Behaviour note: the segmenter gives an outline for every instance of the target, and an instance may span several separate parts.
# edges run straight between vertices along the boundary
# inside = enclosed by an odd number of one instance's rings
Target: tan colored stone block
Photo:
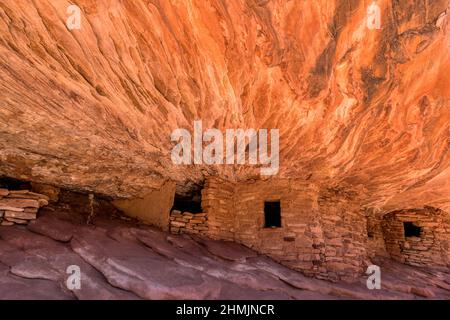
[[[182,214],[184,218],[191,218],[195,215],[189,212],[183,212],[183,214]]]
[[[0,203],[0,210],[4,210],[15,211],[20,212],[24,211],[24,208],[19,208],[10,206],[2,205]]]
[[[20,208],[24,208],[28,207],[37,208],[39,207],[39,203],[37,200],[31,199],[14,199],[4,198],[0,200],[0,207],[5,206]]]
[[[48,200],[44,199],[39,199],[38,201],[39,207],[42,207],[48,205]]]
[[[205,219],[191,219],[189,222],[192,224],[201,224],[205,222]]]
[[[23,194],[21,195],[29,193],[29,190],[12,190],[10,191],[9,191],[11,195],[16,194]]]
[[[202,217],[206,217],[207,215],[207,213],[198,213],[194,214],[194,217],[197,218]]]
[[[4,213],[5,218],[15,218],[19,219],[32,220],[36,219],[36,213],[21,212],[9,211],[5,211],[5,215]]]
[[[14,191],[10,191],[8,198],[30,199],[38,200],[40,199],[49,200],[49,197],[45,195],[32,192],[25,190],[18,190]]]
[[[172,225],[170,226],[177,227],[184,227],[186,224],[183,222],[176,221],[172,221],[170,224]]]

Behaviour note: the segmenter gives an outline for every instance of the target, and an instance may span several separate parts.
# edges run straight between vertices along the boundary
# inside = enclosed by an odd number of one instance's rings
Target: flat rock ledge
[[[354,283],[333,283],[307,277],[245,247],[235,243],[211,240],[188,234],[177,235],[166,233],[150,227],[114,218],[97,217],[90,225],[83,224],[74,219],[54,212],[43,210],[39,218],[28,225],[0,226],[0,299],[262,299],[266,300],[287,299],[450,299],[450,271],[405,266],[390,260],[380,258],[375,262],[382,267],[382,290],[367,290],[366,278],[362,276]],[[67,285],[69,266],[77,266],[81,272],[79,289],[70,290]]]

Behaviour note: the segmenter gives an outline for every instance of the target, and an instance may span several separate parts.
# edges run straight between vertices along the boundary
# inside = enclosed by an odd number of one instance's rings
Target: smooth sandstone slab
[[[142,247],[133,245],[129,243],[118,243],[106,237],[88,232],[75,235],[71,242],[72,249],[97,269],[101,271],[112,285],[134,292],[142,298],[151,299],[201,299],[217,297],[220,291],[220,283],[213,278],[202,274],[193,269],[180,266],[163,258],[157,254]]]
[[[61,290],[59,285],[52,281],[40,279],[25,279],[12,275],[0,274],[0,297],[4,300],[74,300],[74,295]]]
[[[49,215],[45,215],[27,225],[27,229],[31,231],[51,238],[58,241],[66,242],[70,241],[77,229],[77,226],[72,223],[57,218]]]
[[[0,261],[6,265],[10,266],[12,272],[17,276],[28,279],[45,279],[55,281],[60,288],[66,288],[67,270],[68,266],[73,265],[79,266],[82,274],[81,290],[73,290],[73,297],[80,299],[99,299],[103,300],[116,299],[134,300],[139,298],[132,293],[116,288],[107,283],[104,276],[87,263],[79,256],[71,250],[69,246],[37,234],[33,233],[22,227],[14,227],[0,228],[0,237],[4,240],[0,240]],[[64,298],[63,293],[60,298]]]
[[[233,242],[215,241],[216,240],[200,239],[199,237],[198,241],[205,246],[208,251],[217,256],[227,260],[236,261],[244,261],[248,258],[254,257],[258,256],[256,252],[245,247],[239,244]]]

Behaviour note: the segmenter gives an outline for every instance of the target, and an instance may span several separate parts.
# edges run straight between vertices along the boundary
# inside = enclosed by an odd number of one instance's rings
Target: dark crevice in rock
[[[29,181],[21,180],[9,177],[4,176],[0,176],[0,188],[2,188],[10,190],[31,190],[31,184]]]

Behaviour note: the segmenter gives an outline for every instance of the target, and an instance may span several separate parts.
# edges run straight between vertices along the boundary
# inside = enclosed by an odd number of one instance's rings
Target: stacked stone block
[[[14,190],[0,189],[0,225],[4,226],[8,226],[16,224],[25,225],[29,223],[29,221],[36,219],[37,213],[40,207],[47,205],[49,199],[47,196],[25,190]]]
[[[203,211],[208,213],[208,235],[213,238],[225,240],[234,240],[234,216],[230,213],[233,209],[234,200],[233,202],[235,189],[233,184],[223,179],[216,177],[212,177],[206,180],[202,194],[202,207]]]
[[[335,281],[340,280],[351,280],[363,272],[368,263],[367,240],[367,227],[366,218],[360,209],[360,205],[356,194],[339,188],[328,188],[320,192],[319,198],[320,224],[323,231],[324,248],[323,257],[320,263],[321,267],[319,277]]]
[[[208,231],[207,214],[205,213],[197,213],[183,212],[176,210],[172,210],[170,217],[170,232],[176,234],[188,233],[189,234],[204,234]]]

